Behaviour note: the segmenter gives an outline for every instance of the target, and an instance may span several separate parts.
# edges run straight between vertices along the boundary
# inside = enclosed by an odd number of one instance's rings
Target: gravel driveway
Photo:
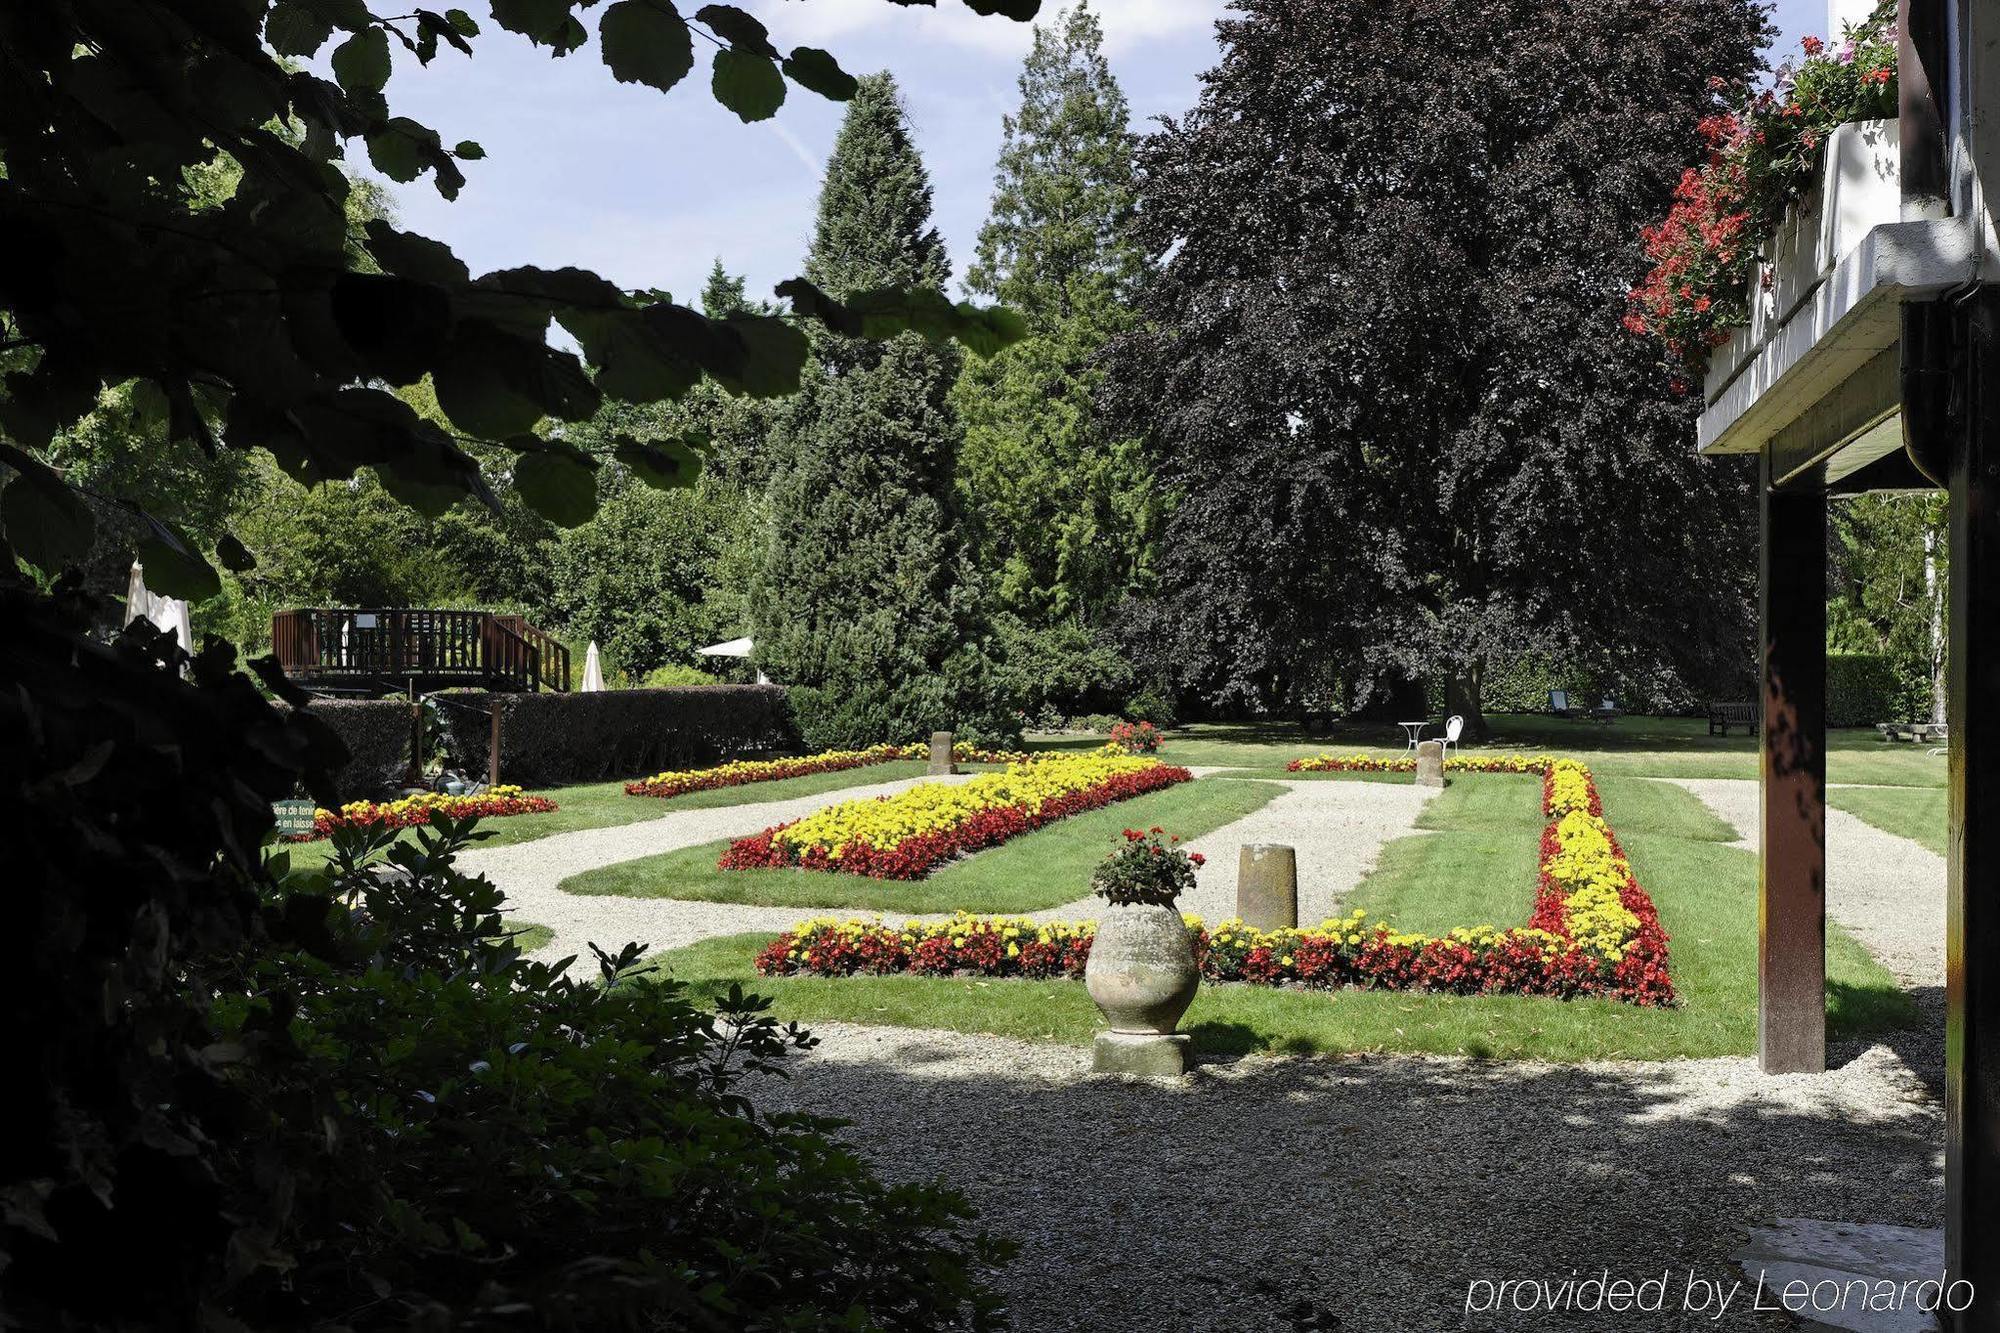
[[[979,1205],[986,1225],[1023,1243],[1001,1281],[1022,1330],[1415,1330],[1477,1328],[1754,1328],[1784,1325],[1736,1308],[1719,1324],[1679,1309],[1689,1275],[1737,1280],[1728,1260],[1754,1224],[1776,1217],[1848,1218],[1935,1227],[1941,1198],[1941,1117],[1936,1103],[1889,1048],[1870,1047],[1825,1076],[1764,1077],[1749,1059],[1565,1065],[1391,1056],[1310,1059],[1263,1057],[1199,1066],[1189,1079],[1158,1083],[1088,1074],[1089,1050],[993,1037],[822,1024],[822,1046],[758,1099],[853,1120],[845,1135],[892,1178],[947,1176]],[[1465,1313],[1473,1279],[1595,1277],[1601,1269],[1637,1281],[1670,1273],[1668,1312],[1658,1316]]]

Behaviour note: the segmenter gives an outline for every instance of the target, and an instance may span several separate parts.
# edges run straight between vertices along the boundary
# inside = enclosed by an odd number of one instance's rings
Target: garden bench
[[[1711,736],[1727,736],[1730,725],[1743,726],[1753,736],[1759,731],[1761,709],[1757,703],[1749,702],[1710,701],[1707,707],[1709,730]]]
[[[1923,743],[1934,739],[1943,740],[1948,737],[1948,725],[1941,723],[1877,723],[1876,728],[1883,739],[1889,741],[1906,740],[1916,743]]]
[[[1549,691],[1550,713],[1554,716],[1567,719],[1577,719],[1583,712],[1571,704],[1567,692],[1563,690],[1553,689]]]

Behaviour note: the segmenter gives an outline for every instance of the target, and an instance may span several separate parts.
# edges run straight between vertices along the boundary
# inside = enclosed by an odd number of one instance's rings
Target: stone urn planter
[[[1099,918],[1085,970],[1085,988],[1104,1016],[1110,1030],[1096,1035],[1093,1064],[1097,1071],[1173,1077],[1185,1072],[1188,1037],[1175,1029],[1195,997],[1200,981],[1191,936],[1174,901],[1181,889],[1190,888],[1201,857],[1183,852],[1156,829],[1150,834],[1127,830],[1124,844],[1093,876],[1093,887],[1108,903]]]
[[[1171,1035],[1195,997],[1199,979],[1188,929],[1177,907],[1152,903],[1110,903],[1099,918],[1085,972],[1085,987],[1115,1034]]]

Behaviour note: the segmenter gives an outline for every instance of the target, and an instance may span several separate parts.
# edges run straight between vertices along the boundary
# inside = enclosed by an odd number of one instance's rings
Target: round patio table
[[[1420,741],[1422,730],[1428,725],[1428,721],[1405,721],[1398,724],[1408,732],[1408,748],[1414,749]]]

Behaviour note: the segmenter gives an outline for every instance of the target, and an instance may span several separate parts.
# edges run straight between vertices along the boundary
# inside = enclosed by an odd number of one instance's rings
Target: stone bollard
[[[1428,740],[1419,743],[1416,749],[1415,783],[1419,786],[1441,788],[1445,785],[1442,741]]]
[[[1296,856],[1294,847],[1274,844],[1249,844],[1240,848],[1236,903],[1236,915],[1247,925],[1260,931],[1298,926],[1298,901]]]
[[[927,773],[932,776],[956,774],[953,756],[954,733],[950,731],[937,731],[932,734]]]

